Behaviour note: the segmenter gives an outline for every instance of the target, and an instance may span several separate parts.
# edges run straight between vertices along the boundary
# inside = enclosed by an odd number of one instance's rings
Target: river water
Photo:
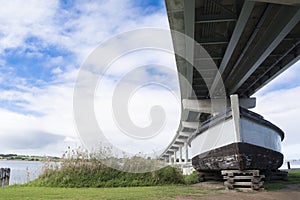
[[[290,165],[291,169],[300,169],[300,161],[299,160],[297,161],[290,161]],[[288,169],[287,163],[286,160],[280,168],[281,169]]]
[[[36,178],[42,173],[43,163],[38,161],[18,161],[4,160],[0,160],[0,168],[9,168],[11,169],[10,180],[10,185],[15,184],[22,184],[35,179]]]

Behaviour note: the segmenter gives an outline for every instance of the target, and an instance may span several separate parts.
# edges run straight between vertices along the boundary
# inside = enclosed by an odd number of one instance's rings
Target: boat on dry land
[[[213,117],[205,122],[194,132],[189,139],[191,145],[192,157],[192,166],[198,171],[242,170],[254,169],[259,170],[277,170],[283,163],[283,155],[281,152],[281,142],[284,138],[284,134],[282,130],[256,113],[248,110],[239,106],[238,103],[231,103],[231,108],[226,112]]]

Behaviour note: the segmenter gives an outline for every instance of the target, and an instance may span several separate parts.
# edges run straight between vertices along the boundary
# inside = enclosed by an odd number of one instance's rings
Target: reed
[[[184,178],[180,170],[174,167],[168,166],[159,170],[145,173],[130,173],[111,168],[103,164],[103,159],[111,159],[111,162],[117,162],[117,158],[109,157],[102,152],[100,153],[90,153],[82,148],[72,149],[69,148],[64,154],[61,160],[60,164],[50,161],[45,162],[43,172],[39,177],[39,178],[31,182],[27,183],[27,185],[32,186],[64,187],[120,187],[143,186],[168,185],[173,184],[185,184]],[[133,157],[123,161],[129,166],[126,167],[133,167],[133,165],[137,165],[142,166],[143,161],[149,162],[149,159],[145,159],[141,157]]]

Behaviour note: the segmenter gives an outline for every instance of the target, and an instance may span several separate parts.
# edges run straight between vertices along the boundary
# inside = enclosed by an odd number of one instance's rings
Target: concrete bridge
[[[281,73],[298,61],[300,57],[300,2],[296,0],[219,0],[165,0],[170,29],[183,33],[192,38],[206,50],[217,68],[204,67],[196,70],[194,66],[198,63],[207,61],[196,50],[194,44],[184,43],[178,43],[173,36],[174,49],[186,50],[186,55],[191,57],[194,63],[188,63],[183,58],[176,56],[177,69],[191,84],[194,92],[187,91],[184,85],[180,85],[182,101],[183,115],[176,135],[173,141],[160,157],[171,163],[176,163],[184,165],[190,165],[189,145],[188,141],[193,133],[210,117],[215,114],[211,110],[211,99],[217,100],[221,88],[225,91],[224,97],[228,99],[227,107],[230,107],[230,95],[237,94],[239,98],[239,105],[247,109],[255,107],[255,98],[250,97]]]

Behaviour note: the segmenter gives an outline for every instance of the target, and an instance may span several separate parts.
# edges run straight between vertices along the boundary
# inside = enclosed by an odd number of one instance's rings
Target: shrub
[[[199,177],[199,175],[197,171],[195,171],[189,175],[185,175],[184,178],[185,183],[189,185],[191,184],[195,184],[200,182]]]

